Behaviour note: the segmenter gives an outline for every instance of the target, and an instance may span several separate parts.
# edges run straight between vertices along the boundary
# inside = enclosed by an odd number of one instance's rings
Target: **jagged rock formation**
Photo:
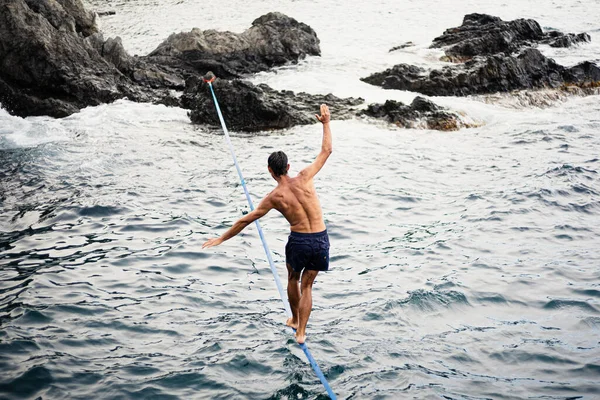
[[[134,101],[153,102],[190,107],[192,122],[219,126],[208,87],[198,77],[213,68],[221,78],[256,72],[289,62],[295,62],[308,55],[320,55],[319,40],[310,27],[280,13],[269,13],[255,20],[250,28],[241,34],[195,29],[191,32],[172,35],[147,57],[132,57],[125,50],[120,38],[105,39],[98,29],[94,14],[86,10],[80,0],[0,0],[0,104],[11,113],[20,116],[42,115],[65,117],[87,106],[94,106],[126,97]],[[256,131],[287,128],[297,125],[316,123],[314,113],[320,103],[327,103],[336,119],[349,118],[359,113],[356,108],[363,100],[274,90],[265,85],[254,85],[245,81],[217,79],[214,83],[225,118],[233,130]],[[441,110],[428,100],[417,98],[410,107],[391,101],[382,106],[373,105],[364,113],[377,117],[383,117],[405,127],[425,126],[431,129],[455,129],[459,125],[451,114]],[[169,89],[184,90],[181,101],[170,94]]]
[[[445,67],[441,69],[427,70],[418,67],[405,64],[400,64],[383,72],[374,74],[361,80],[388,89],[408,90],[432,96],[464,96],[474,94],[481,94],[510,91],[520,89],[548,88],[558,88],[562,86],[574,85],[582,87],[595,86],[600,80],[600,68],[593,63],[585,62],[570,68],[563,67],[551,59],[546,58],[536,49],[527,49],[517,56],[508,56],[501,54],[485,57],[476,57],[463,64]]]
[[[24,0],[31,10],[41,15],[53,26],[60,31],[79,34],[86,37],[98,32],[95,15],[92,11],[86,10],[80,0]]]
[[[194,29],[190,32],[173,34],[146,57],[147,61],[161,65],[165,65],[204,75],[207,71],[212,71],[221,78],[235,78],[243,75],[262,71],[291,62],[295,62],[309,55],[320,55],[319,39],[312,28],[280,13],[273,12],[262,16],[253,21],[252,26],[241,34],[211,30]]]
[[[335,119],[343,119],[364,115],[381,119],[405,128],[418,128],[450,131],[471,126],[458,115],[442,108],[422,97],[416,97],[410,105],[389,100],[384,104],[370,104],[366,110],[361,110],[356,107],[363,104],[364,99],[346,98],[342,99],[332,95],[312,95],[304,93],[295,94],[290,91],[276,91],[265,85],[255,85],[246,81],[217,79],[213,84],[225,120],[229,129],[249,132],[288,128],[293,126],[316,123],[315,113],[321,103],[328,104]],[[208,84],[199,79],[190,81],[181,102],[185,107],[191,109],[190,116],[193,123],[221,127],[215,108]]]
[[[470,14],[464,17],[463,26],[446,30],[443,35],[435,39],[431,47],[444,47],[448,58],[456,62],[466,62],[437,69],[430,70],[406,64],[399,64],[385,71],[373,74],[361,80],[384,88],[413,91],[432,96],[462,96],[476,94],[484,94],[525,89],[556,88],[568,86],[576,86],[584,89],[597,87],[600,83],[600,70],[598,66],[588,61],[570,68],[562,66],[541,54],[538,50],[527,46],[537,43],[547,43],[554,46],[563,46],[589,40],[589,36],[585,34],[576,35],[557,32],[544,33],[536,21],[522,19],[506,22],[497,17],[481,14]]]
[[[471,125],[463,121],[460,116],[445,109],[422,97],[417,96],[410,105],[392,100],[388,100],[383,104],[370,104],[367,109],[362,111],[360,114],[382,119],[404,128],[421,128],[446,131],[452,131],[457,130],[463,127],[470,127]]]
[[[448,60],[462,62],[476,56],[491,55],[501,53],[508,55],[535,44],[544,43],[554,47],[567,47],[577,43],[590,42],[590,37],[587,33],[575,34],[564,34],[558,31],[544,32],[541,27],[534,19],[518,19],[511,21],[504,21],[497,17],[484,14],[473,13],[465,16],[461,26],[448,29],[440,36],[434,39],[431,48],[444,48]]]
[[[330,108],[334,119],[345,119],[354,115],[356,106],[362,104],[365,100],[350,98],[342,99],[332,95],[313,95],[305,93],[295,94],[291,91],[277,91],[264,84],[255,85],[247,81],[217,79],[213,84],[223,115],[229,129],[249,132],[288,128],[297,125],[303,125],[316,123],[315,113],[318,109],[319,104],[326,103]],[[183,106],[192,110],[189,115],[193,123],[210,125],[219,127],[220,125],[208,84],[200,79],[190,79],[182,99]]]
[[[98,30],[94,14],[85,9],[81,0],[0,0],[0,104],[11,113],[20,116],[45,115],[56,117],[67,116],[86,106],[94,106],[124,97],[134,101],[163,103],[170,105],[179,105],[179,100],[170,94],[169,89],[184,90],[186,78],[204,74],[210,66],[226,77],[260,71],[289,62],[295,62],[307,55],[320,55],[319,41],[315,33],[310,27],[280,13],[270,13],[255,20],[251,28],[239,35],[228,32],[194,30],[190,33],[173,35],[147,57],[131,57],[125,50],[119,37],[106,40]]]
[[[177,101],[165,91],[156,90],[132,79],[125,71],[134,72],[133,63],[123,49],[119,39],[104,41],[96,26],[94,16],[85,10],[80,0],[0,0],[0,102],[5,109],[18,116],[44,115],[63,117],[73,113],[84,107],[102,104],[126,97],[136,101],[152,101],[176,105]],[[144,71],[143,64],[138,64],[137,68]],[[178,86],[184,87],[181,79]]]

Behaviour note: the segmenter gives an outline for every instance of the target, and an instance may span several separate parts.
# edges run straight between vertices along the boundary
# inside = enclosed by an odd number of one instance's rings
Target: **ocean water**
[[[523,105],[512,95],[499,102],[485,102],[480,98],[432,98],[478,123],[479,127],[452,132],[401,129],[373,119],[333,121],[334,153],[315,181],[331,239],[331,269],[317,278],[307,344],[340,399],[594,399],[600,397],[600,96],[568,97],[542,108]],[[221,233],[248,209],[223,136],[218,130],[191,125],[186,110],[122,101],[88,109],[64,119],[12,117],[0,109],[0,399],[326,399],[323,388],[284,323],[285,314],[254,225],[221,246],[203,252],[201,243]],[[600,60],[600,3],[579,1],[503,2],[467,1],[286,2],[110,1],[90,1],[97,11],[115,10],[117,14],[99,19],[106,36],[121,36],[131,54],[146,54],[171,33],[194,28],[244,31],[257,16],[278,10],[312,26],[321,39],[322,55],[249,78],[281,89],[361,97],[372,103],[391,99],[410,101],[415,93],[381,90],[357,79],[401,62],[436,67],[440,51],[426,48],[446,28],[459,25],[467,12],[486,12],[506,19],[533,18],[546,28],[591,33],[592,43],[568,49],[540,49],[567,66],[583,60]],[[314,159],[320,147],[321,126],[314,125],[252,135],[233,132],[232,141],[253,198],[257,201],[276,185],[266,171],[266,159],[273,150],[286,150],[294,174]],[[261,221],[278,270],[285,282],[284,250],[289,228],[274,210]],[[411,40],[416,46],[390,53],[389,48]]]

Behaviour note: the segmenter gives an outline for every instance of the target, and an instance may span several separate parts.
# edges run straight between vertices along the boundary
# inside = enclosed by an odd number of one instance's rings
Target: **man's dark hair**
[[[288,159],[286,155],[283,151],[276,151],[271,154],[268,159],[268,165],[273,172],[275,176],[279,176],[286,175],[287,171]]]

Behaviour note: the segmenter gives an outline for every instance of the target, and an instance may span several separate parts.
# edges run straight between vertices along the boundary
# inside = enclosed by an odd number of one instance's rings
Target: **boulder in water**
[[[251,132],[289,128],[296,125],[312,124],[317,122],[315,115],[320,104],[325,103],[329,106],[335,119],[343,119],[352,117],[356,113],[355,107],[363,103],[364,99],[347,98],[343,99],[332,95],[313,95],[305,93],[295,94],[291,91],[277,91],[264,84],[257,85],[241,80],[232,80],[216,79],[212,84],[228,128],[237,131],[247,131]],[[191,109],[190,116],[193,123],[211,125],[219,128],[220,124],[210,90],[207,83],[200,79],[188,79],[188,85],[182,98],[182,103],[185,108]]]
[[[509,91],[522,89],[557,88],[564,86],[595,87],[600,81],[599,77],[600,70],[598,66],[590,62],[586,62],[570,68],[563,67],[540,53],[537,49],[528,48],[516,56],[500,54],[484,57],[475,57],[471,60],[463,64],[447,66],[440,69],[429,70],[405,64],[397,65],[387,70],[362,79],[365,82],[385,88],[412,91],[431,96],[464,96],[474,94],[483,94]]]
[[[245,74],[255,73],[302,59],[309,55],[320,55],[319,40],[314,30],[307,25],[280,13],[274,12],[262,16],[253,21],[252,26],[241,34],[212,30],[202,30],[195,28],[191,31],[171,35],[144,59],[153,63],[177,68],[202,75],[213,70],[220,78],[235,78]]]
[[[360,114],[382,119],[404,128],[422,128],[435,130],[450,131],[458,130],[463,127],[470,127],[470,124],[463,122],[460,116],[445,109],[422,97],[417,96],[409,106],[401,102],[392,100],[388,100],[383,104],[370,104],[367,109]]]
[[[440,36],[434,39],[431,48],[445,48],[446,60],[463,62],[477,56],[485,56],[501,53],[509,55],[538,43],[545,43],[555,47],[566,47],[579,43],[591,41],[589,35],[584,33],[578,35],[570,33],[566,34],[556,31],[544,32],[538,22],[532,19],[518,19],[511,21],[504,21],[497,17],[484,14],[473,13],[465,15],[461,26],[448,29]]]
[[[246,81],[217,79],[212,83],[227,126],[233,130],[250,132],[289,128],[294,126],[316,123],[315,114],[318,110],[319,104],[326,103],[330,108],[334,119],[344,119],[365,115],[386,120],[399,126],[407,128],[422,128],[449,131],[471,126],[458,115],[442,108],[422,97],[416,97],[410,105],[389,100],[384,104],[372,104],[365,110],[358,110],[357,106],[362,105],[365,100],[358,98],[339,98],[330,94],[326,95],[313,95],[305,93],[296,94],[290,91],[277,91],[264,84],[256,85]],[[208,83],[198,79],[190,79],[182,100],[183,106],[192,110],[189,114],[193,123],[221,127]]]

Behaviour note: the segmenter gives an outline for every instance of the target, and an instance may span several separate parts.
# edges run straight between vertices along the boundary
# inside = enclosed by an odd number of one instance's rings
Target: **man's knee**
[[[316,277],[318,273],[318,271],[312,270],[305,270],[301,278],[301,285],[303,290],[306,289],[312,289],[313,284]]]

